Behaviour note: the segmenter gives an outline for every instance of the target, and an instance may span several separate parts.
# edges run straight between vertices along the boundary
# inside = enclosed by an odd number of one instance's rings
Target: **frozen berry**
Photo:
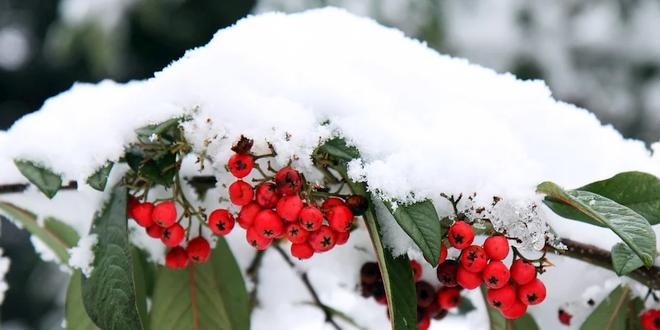
[[[250,184],[242,180],[238,180],[231,184],[228,189],[229,193],[230,201],[235,205],[241,206],[246,205],[251,202],[254,195],[254,190]]]
[[[164,228],[159,225],[155,224],[152,224],[152,225],[146,228],[146,232],[150,237],[155,238],[161,238],[164,230]]]
[[[361,283],[366,284],[373,284],[380,280],[381,278],[380,270],[378,264],[374,262],[366,262],[361,268],[360,273],[360,277]]]
[[[243,178],[248,175],[252,170],[254,166],[254,160],[252,156],[248,154],[236,154],[230,157],[227,165],[232,175],[237,178]]]
[[[440,255],[438,262],[438,264],[441,264],[446,260],[448,251],[447,252],[447,248],[444,243],[445,242],[441,242]]]
[[[521,317],[526,313],[527,309],[527,305],[526,305],[521,302],[517,300],[516,300],[506,309],[501,309],[501,312],[503,316],[507,319],[516,319]]]
[[[501,235],[493,236],[487,238],[484,243],[483,247],[487,255],[490,259],[497,260],[502,260],[508,256],[509,250],[509,245],[508,241],[505,236]]]
[[[558,314],[558,318],[561,324],[568,326],[570,326],[572,315],[564,310],[563,309],[559,309]]]
[[[428,307],[434,302],[435,298],[435,291],[433,287],[428,282],[420,281],[415,284],[416,290],[417,306],[424,308]]]
[[[158,204],[154,206],[152,213],[152,217],[154,222],[159,225],[165,228],[172,226],[176,222],[177,218],[177,213],[175,204],[171,201],[166,201]]]
[[[323,212],[327,212],[334,207],[340,205],[345,206],[345,202],[340,199],[335,197],[332,197],[328,198],[322,203],[321,208]]]
[[[437,293],[437,302],[441,308],[446,309],[454,308],[459,305],[461,299],[460,292],[460,288],[448,287],[444,287],[439,289]]]
[[[327,225],[323,225],[318,231],[311,232],[308,240],[313,249],[317,252],[324,252],[329,250],[333,248],[336,243],[335,234]]]
[[[309,232],[303,229],[301,225],[297,223],[290,223],[286,225],[285,234],[286,236],[292,244],[297,244],[306,242],[309,236]]]
[[[509,284],[505,284],[504,286],[498,289],[488,289],[487,293],[486,298],[489,304],[494,307],[500,309],[507,309],[511,307],[515,303],[517,299],[517,294],[515,289]]]
[[[437,277],[439,281],[443,286],[449,287],[453,287],[457,286],[456,275],[459,265],[455,260],[447,260],[439,265],[437,269]]]
[[[420,263],[415,260],[410,260],[410,266],[412,270],[413,278],[414,281],[419,281],[422,275],[422,267]]]
[[[309,231],[314,231],[318,230],[321,226],[323,222],[323,215],[320,210],[316,207],[312,206],[305,206],[301,211],[299,216],[300,222],[303,226],[303,228]]]
[[[257,202],[262,208],[269,209],[275,208],[280,198],[279,194],[274,183],[270,182],[265,182],[257,186],[255,193],[255,198]]]
[[[150,226],[154,223],[153,218],[153,213],[154,205],[148,202],[142,203],[133,204],[129,209],[129,213],[132,218],[141,226],[146,228]]]
[[[246,230],[246,239],[251,246],[258,250],[264,250],[272,243],[272,239],[260,235],[254,227],[251,227]]]
[[[229,211],[225,209],[217,209],[210,214],[208,218],[208,225],[212,232],[218,235],[226,235],[230,233],[234,226],[235,222],[233,215]]]
[[[284,226],[283,222],[279,216],[273,211],[269,209],[264,209],[257,214],[254,220],[253,228],[261,235],[268,238],[277,238],[282,236],[284,232]]]
[[[185,234],[185,230],[180,224],[176,223],[171,226],[164,229],[161,237],[161,241],[168,247],[173,247],[179,245],[183,241]]]
[[[188,264],[188,256],[186,250],[179,246],[173,248],[166,254],[165,259],[166,266],[171,269],[178,269],[185,268]]]
[[[277,172],[274,179],[277,189],[281,194],[286,195],[294,195],[298,193],[302,188],[302,179],[300,173],[296,170],[290,167],[284,167]]]
[[[293,244],[291,245],[291,249],[290,251],[292,256],[302,260],[308,259],[312,257],[314,253],[314,250],[308,243],[304,242],[302,243],[297,244]]]
[[[528,262],[522,259],[516,259],[512,264],[510,268],[510,274],[511,280],[515,283],[519,285],[523,285],[528,283],[533,280],[536,276],[536,270],[535,266]]]
[[[199,236],[189,241],[187,246],[186,251],[190,260],[196,263],[205,263],[210,256],[211,250],[209,242],[203,237]]]
[[[345,203],[348,208],[354,213],[352,214],[359,216],[364,214],[368,208],[369,206],[368,200],[364,197],[359,195],[352,195],[347,198]]]
[[[343,232],[335,232],[336,245],[341,245],[345,244],[348,240],[350,236],[350,231],[347,231]]]
[[[477,245],[473,245],[464,249],[461,254],[460,261],[461,265],[467,270],[473,272],[480,272],[486,267],[487,263],[487,257],[482,247]]]
[[[462,249],[466,248],[471,245],[474,239],[474,232],[471,226],[465,222],[461,221],[456,221],[450,228],[448,232],[448,238],[451,245],[452,246],[457,249]]]
[[[527,305],[535,305],[539,304],[545,300],[546,296],[546,288],[542,281],[538,279],[534,279],[526,284],[519,287],[518,290],[518,297],[521,302]]]
[[[329,226],[336,232],[344,232],[350,230],[353,218],[353,214],[351,210],[347,207],[342,205],[338,205],[330,209],[327,213],[327,218]]]
[[[292,222],[297,221],[300,213],[303,207],[303,203],[301,199],[298,195],[291,195],[289,196],[283,196],[278,202],[276,206],[276,211],[285,221]]]
[[[472,290],[478,287],[482,282],[482,274],[480,273],[471,272],[462,266],[459,266],[456,275],[456,281],[458,285],[466,289]]]
[[[242,206],[237,218],[237,221],[242,228],[246,229],[252,226],[254,222],[256,215],[263,209],[255,202],[250,202],[249,204]]]
[[[644,330],[660,330],[660,310],[655,309],[651,309],[644,312],[640,317],[640,322]]]
[[[494,260],[489,263],[484,270],[482,274],[483,280],[487,287],[497,289],[502,287],[508,283],[510,278],[510,274],[509,270],[505,264],[498,260]]]

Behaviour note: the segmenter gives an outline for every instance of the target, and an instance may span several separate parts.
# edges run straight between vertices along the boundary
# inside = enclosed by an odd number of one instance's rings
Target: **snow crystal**
[[[69,261],[69,265],[74,268],[80,269],[85,276],[88,277],[90,276],[93,269],[93,265],[94,257],[93,248],[98,241],[98,236],[95,234],[91,234],[81,238],[76,246],[69,249],[68,252],[70,256]]]
[[[5,277],[9,270],[10,262],[9,258],[3,256],[3,250],[4,249],[0,248],[0,306],[4,300],[4,295],[8,288],[8,285],[6,281],[5,282]]]
[[[55,253],[40,239],[35,235],[31,235],[30,240],[35,250],[39,255],[43,261],[48,262],[54,262],[58,263],[59,259]]]

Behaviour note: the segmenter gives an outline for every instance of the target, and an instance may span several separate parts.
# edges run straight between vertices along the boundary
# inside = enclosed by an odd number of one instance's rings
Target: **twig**
[[[301,280],[309,292],[313,299],[315,304],[324,312],[325,316],[325,321],[331,324],[334,328],[338,330],[343,330],[336,322],[333,317],[332,311],[327,308],[325,304],[322,303],[315,289],[309,280],[308,276],[306,272],[298,272]],[[287,254],[279,245],[275,244],[272,246],[277,250],[284,260],[291,268],[296,269],[296,267]]]
[[[214,176],[194,176],[186,179],[187,183],[194,188],[202,188],[209,189],[215,187],[217,183],[217,181]],[[20,193],[25,191],[32,185],[29,183],[15,183],[11,184],[4,184],[0,185],[0,194]],[[68,184],[62,186],[59,190],[77,190],[78,186],[78,181],[69,181]]]
[[[251,310],[259,305],[257,293],[258,291],[259,280],[258,276],[260,267],[266,250],[258,250],[255,255],[252,261],[246,271],[246,273],[253,285],[253,287],[249,294],[249,301]]]

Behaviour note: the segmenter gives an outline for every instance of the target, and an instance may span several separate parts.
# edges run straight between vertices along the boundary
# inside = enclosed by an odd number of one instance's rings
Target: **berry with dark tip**
[[[360,271],[360,279],[361,283],[366,284],[373,284],[381,280],[381,276],[379,267],[377,263],[373,262],[368,262],[363,264]]]
[[[281,194],[286,195],[294,195],[298,193],[302,188],[302,177],[298,171],[290,167],[284,167],[277,172],[274,179],[277,189]]]
[[[303,229],[301,225],[297,223],[289,223],[286,227],[285,231],[285,235],[289,240],[292,244],[298,244],[306,242],[309,236],[309,232]]]
[[[312,248],[317,252],[325,252],[331,249],[335,246],[336,242],[335,233],[327,225],[323,225],[317,231],[311,232],[308,241]]]
[[[172,226],[176,222],[177,218],[177,213],[175,204],[171,201],[164,201],[154,206],[152,213],[153,222],[165,228]]]
[[[174,269],[179,269],[186,268],[188,264],[188,256],[186,250],[179,246],[176,246],[167,253],[165,257],[165,263],[167,268]]]
[[[208,225],[212,232],[218,235],[225,235],[229,234],[234,227],[235,221],[234,217],[228,210],[224,209],[217,209],[210,214],[208,218]]]
[[[471,245],[463,250],[461,254],[460,260],[461,266],[467,270],[475,273],[483,271],[487,264],[488,259],[483,248],[477,245]]]
[[[158,238],[160,239],[164,230],[164,228],[156,224],[152,224],[152,225],[146,228],[146,232],[150,237],[154,238]]]
[[[515,283],[519,285],[523,285],[528,283],[536,278],[536,270],[535,266],[528,262],[522,259],[516,259],[512,264],[510,268],[510,274],[511,280]]]
[[[352,211],[354,215],[359,216],[363,215],[366,210],[368,209],[369,205],[368,201],[365,197],[358,195],[352,195],[347,198],[345,203],[348,208]]]
[[[211,251],[210,244],[204,237],[200,236],[189,241],[186,250],[188,256],[190,260],[196,263],[205,263],[208,259],[210,255]]]
[[[254,160],[252,156],[248,154],[235,154],[230,157],[227,166],[232,175],[237,178],[243,178],[250,174],[250,173],[254,167]]]
[[[456,221],[450,228],[448,232],[448,238],[451,246],[457,249],[462,249],[466,248],[471,245],[474,239],[474,232],[471,226],[465,222],[461,221]]]
[[[180,224],[176,223],[171,226],[164,229],[161,237],[161,241],[168,247],[174,247],[178,245],[183,241],[185,234],[185,230]]]
[[[313,206],[305,206],[301,211],[299,216],[299,220],[304,229],[308,231],[315,231],[319,229],[323,223],[323,215],[321,211],[317,207]]]
[[[558,314],[558,318],[561,324],[568,326],[570,326],[572,315],[564,310],[563,309],[559,309]]]
[[[454,260],[447,260],[439,265],[437,269],[437,277],[439,281],[443,286],[450,287],[454,287],[457,285],[456,276],[458,270],[459,264]]]
[[[339,205],[332,208],[326,213],[329,226],[336,232],[344,232],[349,231],[353,220],[353,214],[351,210],[347,207],[343,205]]]
[[[428,282],[420,281],[415,284],[416,290],[417,306],[424,308],[426,308],[433,304],[435,300],[435,291],[433,287]]]
[[[656,309],[649,309],[644,312],[640,317],[640,322],[644,330],[660,330],[660,310]]]
[[[254,190],[252,186],[248,183],[242,180],[238,180],[231,184],[228,189],[230,200],[234,205],[243,206],[249,204],[252,200],[254,196]]]
[[[256,216],[252,227],[256,230],[258,234],[267,238],[276,238],[281,237],[284,233],[284,226],[283,222],[279,216],[275,212],[270,209],[264,209],[259,212]]]
[[[498,309],[507,309],[513,305],[517,299],[517,294],[515,289],[509,284],[505,284],[504,286],[498,289],[488,289],[486,298],[489,304],[494,307]]]
[[[488,288],[492,288],[497,289],[502,287],[508,283],[510,278],[510,274],[509,270],[505,264],[498,260],[493,260],[486,266],[482,274],[483,281]]]
[[[516,299],[514,303],[506,309],[501,309],[501,312],[503,316],[507,319],[516,319],[521,317],[525,314],[527,310],[527,307],[528,306]]]
[[[444,287],[439,289],[437,293],[437,301],[440,307],[444,309],[449,309],[458,306],[461,300],[460,292],[460,288],[450,287]]]
[[[535,305],[539,304],[545,300],[546,296],[546,288],[542,281],[538,279],[534,279],[526,284],[519,287],[518,290],[518,297],[521,302],[527,305]]]
[[[269,209],[275,208],[280,198],[280,194],[278,192],[275,184],[271,182],[264,182],[257,186],[255,193],[255,199],[262,208]]]
[[[272,243],[272,239],[260,235],[254,227],[251,227],[246,230],[246,239],[251,246],[258,250],[265,250]]]

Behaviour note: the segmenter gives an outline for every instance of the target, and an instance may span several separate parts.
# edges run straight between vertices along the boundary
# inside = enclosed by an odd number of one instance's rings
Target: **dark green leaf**
[[[0,202],[0,210],[6,214],[8,218],[14,221],[20,225],[41,241],[53,251],[61,263],[68,264],[69,256],[67,250],[76,245],[79,237],[77,233],[67,225],[53,218],[46,218],[43,227],[38,224],[36,215],[26,210],[7,202]]]
[[[138,311],[136,300],[136,290],[133,275],[133,265],[127,231],[127,218],[126,214],[127,200],[127,190],[123,187],[114,187],[110,200],[104,207],[102,211],[96,214],[91,231],[92,234],[98,235],[98,241],[93,250],[95,256],[93,266],[93,270],[89,278],[83,277],[82,284],[83,300],[86,311],[97,326],[103,329],[123,329],[130,330],[143,328]]]
[[[471,301],[467,298],[466,297],[462,297],[461,301],[458,307],[458,310],[459,314],[466,314],[474,310],[475,310],[475,308]]]
[[[645,307],[644,301],[639,297],[635,297],[630,301],[628,305],[627,322],[627,330],[644,330],[641,324],[640,315],[643,311]]]
[[[593,311],[584,322],[580,328],[582,330],[624,330],[626,327],[626,320],[628,311],[629,295],[630,291],[628,287],[619,286],[610,293]]]
[[[53,198],[61,187],[62,183],[61,177],[50,170],[42,166],[31,161],[21,160],[15,160],[14,162],[21,173],[24,176],[42,192],[49,198]]]
[[[347,144],[343,138],[334,138],[327,141],[322,145],[318,147],[317,152],[323,153],[336,160],[347,162],[351,160],[359,157],[359,151],[355,147],[347,145]]]
[[[646,219],[641,216],[632,210],[600,195],[585,191],[575,190],[565,191],[554,183],[550,182],[544,182],[537,187],[537,191],[545,193],[554,200],[570,206],[584,214],[594,221],[599,223],[609,228],[621,238],[636,255],[638,255],[645,265],[650,267],[654,261],[656,253],[656,242],[655,233]]]
[[[641,259],[625,244],[621,243],[618,243],[613,246],[612,251],[612,264],[615,271],[619,276],[625,275],[643,266],[644,265]]]
[[[160,123],[146,126],[140,128],[135,131],[137,135],[140,140],[146,143],[150,142],[150,138],[154,134],[162,138],[172,141],[175,137],[179,123],[190,119],[187,117],[176,117]]]
[[[187,269],[179,270],[173,270],[162,267],[158,270],[150,318],[150,329],[159,330],[214,329],[232,330],[243,329],[249,329],[249,307],[247,291],[238,266],[224,238],[219,237],[217,246],[212,252],[210,259],[206,264],[191,264]]]
[[[512,321],[512,325],[513,326],[508,329],[525,330],[538,330],[539,326],[531,315],[528,313],[517,319]]]
[[[438,216],[435,207],[429,199],[424,201],[406,205],[399,205],[394,211],[390,203],[386,203],[386,205],[400,226],[416,244],[422,252],[425,258],[432,266],[436,266],[440,256],[440,249],[442,237],[442,230]]]
[[[113,162],[108,162],[103,166],[101,167],[89,177],[87,179],[87,183],[93,188],[99,191],[104,191],[107,184],[107,181],[114,164]]]
[[[139,314],[145,329],[148,328],[147,299],[147,285],[145,273],[145,267],[148,267],[146,260],[142,259],[142,255],[138,249],[134,247],[131,247],[131,252],[133,263],[133,276],[135,285],[136,299],[136,303]]]
[[[77,270],[73,272],[73,273],[70,279],[67,291],[65,305],[65,312],[66,330],[94,330],[98,329],[94,324],[87,314],[83,305],[81,287],[81,272]]]
[[[136,148],[130,148],[126,153],[124,158],[129,166],[136,172],[147,179],[151,182],[168,187],[172,184],[176,173],[176,169],[175,165],[176,161],[176,154],[164,151],[153,154],[148,157],[140,150]]]

